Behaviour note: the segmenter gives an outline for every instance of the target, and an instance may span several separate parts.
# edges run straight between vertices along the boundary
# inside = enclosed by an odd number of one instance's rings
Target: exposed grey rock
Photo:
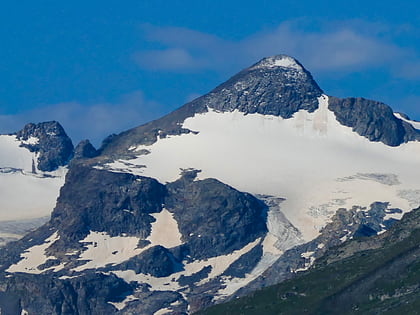
[[[397,146],[405,142],[411,141],[420,140],[420,131],[416,130],[409,124],[395,117],[392,110],[389,106],[379,102],[360,98],[349,98],[341,99],[333,97],[329,97],[329,109],[333,111],[338,121],[345,126],[352,127],[353,131],[367,138],[371,141],[382,142],[390,146]]]
[[[268,207],[250,194],[240,192],[233,188],[215,179],[209,179],[194,181],[195,174],[193,170],[193,175],[188,172],[175,182],[167,184],[168,195],[165,199],[165,206],[169,211],[173,212],[183,239],[186,243],[183,249],[196,259],[203,259],[226,254],[239,249],[267,232],[265,215]]]
[[[82,140],[76,147],[74,151],[74,159],[91,158],[92,158],[98,155],[98,152],[90,142],[89,140]]]
[[[155,219],[148,214],[161,211],[166,188],[154,179],[123,173],[114,173],[85,166],[80,163],[74,163],[67,174],[65,184],[62,189],[55,208],[52,214],[50,224],[60,232],[61,238],[55,245],[60,246],[77,242],[89,234],[89,231],[106,231],[112,236],[117,236],[124,233],[145,238],[150,234],[151,224]]]
[[[12,312],[10,314],[21,315],[21,309],[25,309],[30,314],[64,314],[68,315],[81,314],[95,314],[99,315],[116,313],[116,308],[107,302],[115,302],[120,301],[133,290],[127,283],[113,275],[106,275],[99,273],[89,273],[83,277],[64,280],[57,279],[53,277],[44,275],[40,276],[24,274],[16,274],[11,277],[2,279],[2,283],[6,285],[6,290],[2,292],[3,299],[0,296],[0,307],[2,310],[9,310],[13,311],[17,308],[16,303],[10,305],[12,301],[16,301],[16,297],[19,297],[19,306],[18,313]]]
[[[69,162],[73,155],[73,145],[71,140],[67,135],[61,125],[57,121],[45,122],[37,124],[29,123],[20,131],[16,133],[17,138],[22,141],[26,141],[32,137],[38,138],[38,143],[23,143],[22,146],[27,148],[32,152],[39,152],[38,163],[38,169],[42,171],[52,171],[56,169],[60,166],[64,166]]]
[[[298,61],[293,59],[298,67],[287,67],[273,66],[276,60],[280,60],[283,58],[292,58],[282,55],[265,58],[249,68],[242,71],[206,95],[192,102],[202,102],[212,109],[223,112],[236,110],[248,114],[257,113],[265,115],[270,115],[279,116],[285,118],[290,118],[293,114],[302,109],[312,112],[318,108],[318,97],[322,95],[322,91],[313,79],[311,75]]]
[[[236,261],[231,265],[229,267],[224,273],[225,276],[237,277],[238,278],[243,278],[249,273],[253,270],[260,260],[263,254],[263,249],[260,243],[259,245],[254,247],[251,251],[243,255]]]
[[[171,251],[161,246],[154,246],[139,255],[134,257],[127,261],[115,267],[116,270],[133,270],[137,273],[149,274],[155,277],[165,277],[182,270],[183,267],[182,262],[176,260],[174,256]]]

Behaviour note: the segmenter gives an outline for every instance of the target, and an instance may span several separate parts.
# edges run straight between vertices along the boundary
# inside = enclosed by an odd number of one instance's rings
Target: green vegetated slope
[[[402,220],[394,225],[392,229],[385,233],[374,237],[353,239],[330,251],[316,263],[312,269],[298,275],[293,279],[274,286],[263,289],[249,296],[231,301],[225,304],[217,305],[204,311],[200,314],[319,314],[420,314],[420,208],[405,214]]]

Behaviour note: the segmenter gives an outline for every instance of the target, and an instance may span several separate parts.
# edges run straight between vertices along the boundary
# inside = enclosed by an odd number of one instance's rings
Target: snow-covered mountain
[[[28,231],[45,223],[49,218],[58,196],[60,187],[64,184],[64,178],[67,170],[65,166],[69,161],[73,153],[73,145],[61,126],[56,121],[38,124],[27,124],[23,130],[11,135],[0,135],[0,244],[20,237]]]
[[[289,278],[306,269],[330,248],[356,236],[368,236],[382,233],[404,214],[420,204],[420,133],[418,124],[381,103],[360,98],[339,99],[324,94],[304,67],[292,57],[280,55],[267,58],[242,71],[212,91],[158,120],[107,138],[98,152],[86,142],[78,147],[50,221],[0,253],[2,276],[0,282],[9,289],[0,294],[0,307],[32,313],[147,314],[189,313],[207,306]],[[7,306],[2,302],[2,295],[14,301]],[[35,292],[49,292],[39,297]]]

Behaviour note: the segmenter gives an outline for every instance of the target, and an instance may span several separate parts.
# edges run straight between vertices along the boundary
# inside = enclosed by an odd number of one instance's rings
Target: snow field
[[[418,190],[420,186],[418,179],[420,175],[420,142],[410,142],[397,147],[391,147],[378,142],[372,142],[337,122],[334,113],[328,109],[328,97],[324,95],[319,98],[319,109],[312,113],[302,110],[296,113],[291,119],[257,114],[246,114],[236,111],[223,113],[211,111],[184,120],[183,127],[198,132],[165,138],[161,138],[151,146],[139,146],[134,151],[147,150],[151,152],[131,160],[119,160],[105,166],[116,172],[127,172],[156,178],[163,183],[173,181],[180,177],[180,169],[194,168],[202,170],[198,175],[199,179],[216,178],[242,191],[285,198],[281,210],[287,218],[302,234],[303,240],[309,241],[315,238],[338,208],[351,208],[354,204],[368,208],[371,203],[377,201],[389,201],[391,206],[407,211],[411,210],[413,203],[401,196],[400,191]],[[384,175],[397,177],[398,184],[389,185],[374,178],[354,176],[358,174],[376,174],[378,178]],[[413,202],[420,204],[420,197]]]
[[[22,142],[17,139],[16,136],[0,135],[0,221],[4,221],[32,219],[48,216],[54,208],[60,189],[64,183],[64,179],[67,169],[61,168],[53,172],[44,173],[51,176],[49,177],[43,177],[43,172],[37,170],[36,174],[32,173],[32,167],[37,165],[37,154],[31,152],[27,149],[20,146]],[[35,144],[39,139],[32,137],[25,142]]]

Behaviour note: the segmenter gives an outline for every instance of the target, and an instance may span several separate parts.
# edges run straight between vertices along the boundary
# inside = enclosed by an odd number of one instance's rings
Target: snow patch
[[[30,219],[34,219],[50,215],[55,205],[60,189],[64,184],[65,175],[68,169],[62,168],[53,173],[57,176],[49,177],[41,177],[22,172],[23,171],[8,173],[0,173],[0,221],[12,221]]]
[[[81,271],[83,270],[104,267],[109,264],[117,265],[139,254],[151,246],[150,245],[143,248],[138,248],[138,244],[141,238],[135,237],[124,237],[118,236],[114,237],[110,236],[105,232],[97,232],[92,231],[82,240],[79,242],[86,244],[87,249],[82,252],[78,260],[87,260],[87,263],[72,269],[75,271]]]
[[[59,277],[60,280],[64,280],[71,279],[79,277],[79,275],[75,275],[77,276],[63,276]]]
[[[162,315],[169,314],[173,311],[171,309],[167,308],[163,308],[159,310],[152,315]]]
[[[112,305],[119,311],[123,310],[127,305],[129,302],[139,300],[138,298],[133,295],[128,295],[123,301],[119,302],[107,302]]]
[[[18,140],[16,136],[8,135],[0,135],[0,149],[1,147],[0,156],[0,167],[8,167],[22,170],[28,172],[32,172],[32,161],[36,154],[31,152],[28,149],[20,146],[22,142]]]
[[[26,140],[21,140],[19,141],[23,144],[30,145],[35,145],[39,143],[39,138],[31,136],[32,137],[30,137]]]
[[[170,290],[175,292],[184,288],[177,282],[181,276],[190,276],[200,271],[205,267],[210,266],[211,270],[207,278],[200,281],[197,285],[202,285],[224,273],[230,265],[242,256],[254,248],[262,240],[259,238],[254,241],[246,245],[241,249],[234,251],[230,254],[213,257],[206,260],[198,260],[188,263],[184,262],[184,270],[173,274],[167,277],[156,277],[146,274],[136,274],[134,270],[127,270],[111,271],[117,276],[129,283],[133,281],[140,283],[146,283],[150,285],[152,291],[165,291]]]
[[[294,58],[288,56],[280,55],[278,56],[268,57],[264,59],[251,68],[251,70],[261,68],[273,68],[280,67],[292,69],[301,71],[303,70],[302,66],[299,65]]]
[[[414,127],[412,128],[418,129],[416,130],[420,130],[420,122],[418,121],[413,121],[405,118],[399,113],[394,113],[394,116],[401,120],[402,120],[408,123]]]
[[[156,221],[152,223],[151,235],[145,240],[149,240],[152,244],[159,245],[164,247],[169,248],[175,247],[183,244],[181,239],[182,235],[179,231],[178,224],[173,215],[173,214],[166,209],[164,209],[160,212],[151,214],[156,220]]]
[[[51,259],[57,259],[55,256],[46,256],[46,250],[60,238],[58,232],[54,232],[49,238],[47,238],[43,244],[34,246],[27,249],[21,254],[22,259],[17,263],[10,266],[6,271],[12,273],[19,272],[33,274],[40,274],[46,271],[51,270],[56,272],[64,268],[64,263],[57,266],[53,266],[49,268],[43,269],[39,269],[39,267],[46,262]]]
[[[92,231],[83,239],[78,242],[86,244],[87,249],[81,253],[78,259],[83,261],[87,260],[87,263],[72,269],[75,271],[79,271],[104,267],[109,264],[116,265],[125,261],[137,255],[154,246],[159,245],[168,248],[176,247],[182,244],[181,235],[179,231],[177,222],[174,218],[172,213],[165,209],[160,212],[151,214],[156,220],[152,225],[151,233],[147,239],[151,243],[144,247],[138,249],[138,244],[141,239],[137,237],[129,236],[117,236],[113,237],[104,232],[98,232]],[[68,253],[72,256],[78,252]]]

